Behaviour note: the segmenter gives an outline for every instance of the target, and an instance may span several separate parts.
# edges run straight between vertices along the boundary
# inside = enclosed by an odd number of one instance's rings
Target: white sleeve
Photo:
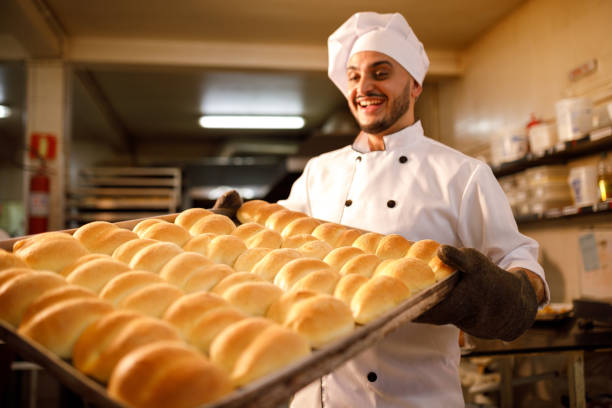
[[[307,162],[307,163],[302,174],[300,176],[293,184],[288,198],[284,200],[279,200],[277,203],[293,211],[299,211],[311,215],[311,209],[309,201],[309,197],[308,184],[307,180],[312,161],[312,159]]]
[[[550,298],[549,288],[545,278],[544,270],[538,262],[539,244],[535,240],[520,233],[505,194],[488,166],[481,164],[473,172],[463,193],[459,212],[458,231],[459,236],[464,246],[475,248],[488,256],[500,267],[506,270],[516,267],[525,268],[539,275],[544,283],[546,291],[546,303]]]

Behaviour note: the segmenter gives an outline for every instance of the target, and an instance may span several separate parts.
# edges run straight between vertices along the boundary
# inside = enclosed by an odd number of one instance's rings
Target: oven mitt
[[[216,201],[212,209],[219,210],[223,210],[234,216],[238,209],[242,206],[243,202],[241,197],[239,193],[235,190],[229,190],[220,196]]]
[[[446,264],[458,270],[460,274],[458,282],[453,290],[439,303],[416,319],[417,322],[440,325],[445,324],[453,324],[468,334],[487,339],[497,338],[507,341],[514,340],[532,325],[536,315],[538,304],[536,294],[524,271],[508,272],[497,266],[487,256],[472,248],[459,249],[452,246],[442,245],[438,251],[439,258]]]

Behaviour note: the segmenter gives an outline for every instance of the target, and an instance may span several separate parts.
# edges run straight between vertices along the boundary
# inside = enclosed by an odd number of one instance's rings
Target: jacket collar
[[[392,134],[390,134],[382,137],[385,144],[385,150],[388,151],[408,148],[420,142],[424,136],[423,128],[419,119],[415,123]],[[357,151],[363,153],[367,153],[371,152],[366,139],[360,139],[358,136],[353,143],[352,148]]]

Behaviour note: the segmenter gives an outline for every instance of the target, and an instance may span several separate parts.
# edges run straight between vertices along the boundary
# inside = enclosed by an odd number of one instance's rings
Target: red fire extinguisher
[[[46,232],[48,227],[50,184],[50,180],[47,173],[45,164],[43,160],[41,165],[36,172],[30,179],[29,202],[28,234],[32,234]]]

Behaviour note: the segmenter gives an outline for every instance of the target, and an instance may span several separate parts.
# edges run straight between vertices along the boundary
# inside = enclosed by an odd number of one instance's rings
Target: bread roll
[[[95,298],[96,294],[90,290],[74,285],[69,284],[57,287],[46,291],[27,307],[21,319],[20,325],[26,325],[32,318],[45,309],[66,300],[80,298]]]
[[[28,321],[28,323],[19,327],[18,334],[33,340],[57,355],[61,358],[70,358],[74,344],[85,328],[113,310],[112,306],[107,302],[98,299],[88,298],[77,298],[60,302],[43,310]]]
[[[247,272],[252,270],[255,265],[269,253],[272,251],[268,248],[251,248],[241,254],[236,260],[233,266],[236,272]]]
[[[326,270],[320,270],[312,272],[298,280],[292,287],[291,290],[307,290],[323,294],[332,294],[341,276],[336,272],[328,269]]]
[[[39,297],[46,292],[53,289],[67,284],[65,280],[59,275],[55,273],[46,271],[36,271],[36,272],[21,274],[6,282],[0,289],[0,318],[9,324],[14,327],[18,326],[27,307]]]
[[[256,223],[247,223],[240,226],[233,231],[232,235],[236,236],[244,241],[248,248],[264,248],[275,249],[281,247],[282,239],[279,233],[270,229],[264,227]]]
[[[288,329],[276,325],[272,325],[264,330],[260,335],[258,335],[236,362],[231,378],[234,385],[240,387],[265,376],[291,364],[301,360],[310,354],[310,350],[306,339],[298,334]],[[240,324],[240,322],[234,324]]]
[[[292,305],[283,323],[284,326],[304,336],[308,341],[311,347],[315,348],[319,348],[352,332],[354,325],[353,317],[349,306],[342,301],[330,295],[322,294],[321,294],[301,300]]]
[[[425,261],[432,269],[435,275],[437,281],[438,281],[448,276],[454,272],[454,269],[443,263],[437,255],[438,250],[441,245],[437,242],[432,240],[427,239],[418,241],[413,245],[406,255],[409,258],[416,258]]]
[[[261,208],[270,204],[262,200],[251,200],[242,204],[242,205],[237,211],[236,218],[243,224],[255,221],[255,213]]]
[[[345,246],[336,248],[329,252],[323,260],[326,263],[330,266],[333,271],[339,272],[346,262],[359,255],[363,255],[364,253],[362,250],[355,247],[349,246]]]
[[[298,218],[288,223],[283,229],[280,235],[285,238],[290,236],[303,234],[307,234],[311,235],[315,228],[323,222],[310,217],[304,217],[302,218]]]
[[[298,250],[303,257],[307,257],[311,258],[322,259],[330,253],[334,248],[328,243],[324,241],[318,239],[315,241],[307,242],[298,248]]]
[[[233,306],[215,308],[200,316],[199,320],[193,327],[189,334],[188,341],[199,350],[203,353],[208,354],[212,342],[216,337],[220,333],[228,326],[244,319],[248,316]]]
[[[268,281],[273,281],[276,275],[285,264],[303,256],[297,250],[285,248],[286,249],[279,249],[273,250],[264,257],[257,263],[253,266],[252,273],[256,274]]]
[[[195,252],[200,254],[204,256],[208,256],[208,250],[210,243],[217,235],[210,233],[205,233],[193,237],[182,246],[185,251]]]
[[[367,253],[375,254],[378,247],[380,241],[384,236],[381,234],[371,232],[360,235],[351,245],[362,250]]]
[[[275,231],[280,234],[289,223],[300,218],[308,217],[304,213],[283,209],[273,213],[267,218],[265,222],[265,226],[270,229]]]
[[[402,258],[393,260],[384,267],[376,272],[377,275],[387,275],[399,279],[410,289],[411,293],[415,293],[434,284],[435,282],[435,276],[431,268],[422,260],[414,258]]]
[[[343,301],[346,305],[350,306],[353,298],[358,289],[366,283],[369,279],[365,276],[361,274],[355,273],[347,274],[341,277],[336,286],[333,295],[337,298]]]
[[[211,361],[217,364],[230,374],[233,382],[237,386],[242,386],[303,358],[310,353],[306,340],[301,336],[277,325],[269,319],[259,318],[247,318],[231,325],[221,332],[215,339],[211,345],[210,350]]]
[[[145,231],[152,226],[159,223],[168,223],[168,222],[162,219],[158,218],[149,218],[143,220],[136,224],[132,230],[135,233],[140,237],[144,232]]]
[[[160,276],[151,272],[143,271],[130,271],[121,274],[111,279],[104,287],[99,294],[100,298],[109,302],[116,306],[126,297],[132,293],[146,286],[158,283],[163,283],[164,281]]]
[[[183,338],[188,339],[192,330],[202,317],[206,315],[211,310],[222,307],[230,307],[229,303],[221,297],[214,294],[202,292],[187,294],[179,299],[168,308],[163,317],[163,319],[171,324],[179,330]]]
[[[141,239],[151,239],[159,241],[170,242],[179,246],[184,245],[191,237],[190,233],[182,227],[176,224],[165,222],[161,223],[156,223],[143,230],[139,235]]]
[[[367,278],[371,277],[374,273],[376,269],[381,262],[381,259],[375,255],[370,253],[365,253],[363,254],[357,255],[348,260],[341,268],[339,272],[341,276],[352,274],[358,274],[362,275]]]
[[[182,343],[174,341],[170,342],[154,342],[139,348],[127,354],[117,365],[111,376],[108,387],[109,396],[128,406],[136,408],[193,408],[217,400],[231,391],[232,387],[227,375],[220,369],[209,362],[194,349]]]
[[[11,268],[24,268],[28,267],[25,261],[21,260],[20,258],[13,254],[0,248],[0,271]]]
[[[217,285],[212,288],[211,292],[220,296],[227,290],[232,286],[246,282],[264,282],[265,280],[260,276],[256,274],[247,272],[237,272],[227,276],[220,281]]]
[[[162,341],[181,341],[181,337],[176,329],[164,321],[135,313],[123,311],[116,311],[106,315],[88,327],[78,339],[74,346],[73,357],[73,364],[80,371],[102,382],[107,382],[114,368],[122,357],[134,350],[147,344]]]
[[[35,270],[27,267],[12,267],[0,271],[0,290],[3,285],[14,278],[21,275],[30,273],[35,272]]]
[[[90,252],[111,255],[116,248],[128,241],[139,238],[137,234],[126,229],[120,228],[114,224],[103,221],[95,221],[84,225],[79,228],[74,232],[73,237],[82,243]]]
[[[264,316],[270,305],[280,297],[283,293],[281,289],[269,282],[245,282],[238,284],[232,286],[223,292],[222,297],[227,300],[230,304],[234,306],[244,313],[250,316]]]
[[[193,224],[189,231],[193,235],[198,235],[204,233],[213,233],[219,235],[224,235],[231,234],[236,227],[232,220],[226,216],[218,214],[211,214],[199,220]]]
[[[89,253],[89,254],[82,256],[69,265],[65,267],[59,272],[62,276],[66,277],[76,269],[80,266],[91,261],[99,259],[113,259],[109,255],[97,253]]]
[[[191,293],[203,291],[209,291],[225,278],[235,273],[233,269],[227,265],[221,264],[213,264],[202,270],[194,271],[184,283],[181,288],[186,293]]]
[[[168,261],[162,268],[159,273],[160,277],[161,277],[168,282],[181,288],[191,274],[198,270],[202,270],[214,264],[209,259],[198,253],[192,252],[183,252]]]
[[[225,264],[230,266],[234,264],[236,260],[241,254],[248,249],[242,240],[232,235],[219,235],[210,242],[208,249],[208,258],[215,263]]]
[[[327,242],[331,246],[335,248],[337,242],[341,236],[348,228],[338,224],[329,222],[321,224],[314,229],[312,233],[317,239]]]
[[[113,252],[112,257],[117,260],[125,263],[129,264],[136,253],[145,247],[154,244],[158,242],[151,239],[134,239],[126,242],[118,247]]]
[[[89,289],[95,293],[99,293],[106,284],[113,278],[120,274],[130,270],[129,266],[121,262],[109,258],[107,259],[95,259],[81,265],[72,271],[66,278],[66,282]]]
[[[154,317],[160,317],[165,313],[169,306],[178,300],[184,293],[176,287],[166,283],[155,283],[143,287],[131,293],[117,304],[120,309],[130,310]]]
[[[278,204],[272,204],[266,203],[266,205],[257,208],[253,215],[255,217],[249,221],[260,223],[258,224],[264,225],[269,217],[274,213],[281,210],[286,210],[286,208]]]
[[[157,243],[146,246],[138,251],[131,260],[129,265],[132,269],[149,271],[157,274],[163,267],[163,266],[173,258],[183,252],[181,248],[172,243],[166,242],[157,242]]]
[[[182,227],[186,230],[189,231],[192,226],[198,221],[203,218],[208,216],[214,214],[214,213],[208,210],[201,208],[191,208],[181,212],[174,221],[174,223]]]
[[[299,280],[307,275],[316,271],[331,270],[328,264],[317,259],[311,258],[299,258],[294,260],[293,260],[284,265],[274,279],[274,284],[278,286],[285,291],[290,290]]]
[[[281,246],[281,247],[286,248],[294,248],[294,249],[298,248],[306,243],[314,241],[319,241],[317,238],[310,234],[298,234],[285,237]]]
[[[88,254],[87,249],[78,241],[68,234],[56,232],[42,234],[17,242],[14,246],[14,254],[27,263],[29,267],[39,270],[46,270],[58,272],[84,255]]]
[[[351,301],[351,309],[355,321],[361,324],[365,324],[381,316],[401,303],[411,296],[410,290],[398,279],[384,275],[379,275],[371,278],[357,290]]]
[[[348,229],[342,233],[338,238],[336,242],[336,247],[340,247],[351,246],[356,239],[362,235],[362,232],[358,230],[354,229]]]
[[[400,235],[396,234],[391,234],[383,237],[379,242],[376,252],[377,256],[382,259],[392,259],[401,258],[405,256],[413,243],[407,240]]]

